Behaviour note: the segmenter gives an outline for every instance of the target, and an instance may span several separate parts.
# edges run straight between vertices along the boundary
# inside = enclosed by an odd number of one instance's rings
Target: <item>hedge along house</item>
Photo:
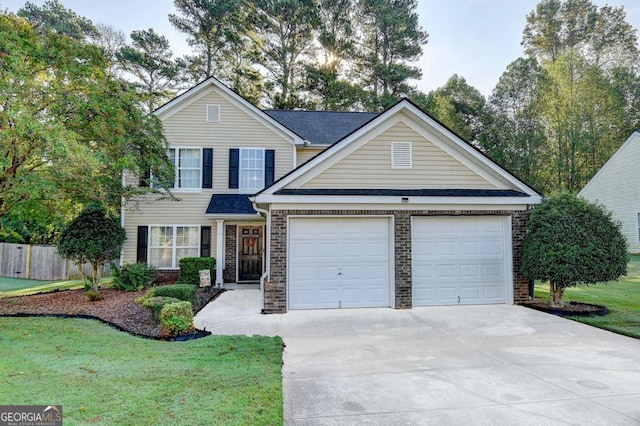
[[[212,78],[156,111],[162,121],[177,169],[175,192],[183,202],[159,201],[124,215],[129,241],[122,256],[125,261],[144,260],[172,274],[183,255],[214,255],[217,259],[216,282],[261,282],[266,314],[298,309],[365,307],[409,308],[413,306],[522,302],[528,298],[528,280],[520,272],[521,251],[528,209],[542,200],[539,194],[405,99],[380,114],[260,110]],[[187,181],[195,188],[182,188]]]

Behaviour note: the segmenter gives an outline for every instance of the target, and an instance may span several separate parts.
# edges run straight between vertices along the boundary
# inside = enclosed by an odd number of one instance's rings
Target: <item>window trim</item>
[[[152,228],[157,227],[171,227],[173,230],[173,237],[174,243],[171,247],[171,267],[160,267],[156,265],[152,265],[159,270],[172,270],[179,269],[179,262],[176,257],[177,250],[178,246],[176,244],[177,240],[176,236],[178,227],[198,228],[197,234],[198,242],[196,246],[180,246],[180,248],[188,247],[186,248],[197,247],[198,251],[198,256],[200,255],[201,245],[201,231],[202,225],[186,224],[150,224],[148,227],[147,250],[147,263],[151,265],[151,248],[165,248],[161,246],[152,246],[151,242],[152,234]]]
[[[221,108],[220,104],[207,104],[205,108],[205,118],[207,123],[219,123],[221,120]],[[217,115],[215,120],[211,120],[208,118],[210,118],[209,114],[210,108],[217,108]]]
[[[187,150],[191,149],[200,151],[200,157],[199,174],[198,172],[199,180],[199,186],[196,188],[181,188],[177,186],[178,183],[179,167],[178,163],[179,155],[175,155],[173,163],[175,172],[174,180],[172,188],[173,192],[202,192],[202,188],[203,182],[202,178],[203,164],[203,146],[169,146],[167,153],[168,158],[169,156],[169,150]]]
[[[637,227],[638,235],[637,233],[638,241],[639,243],[640,241],[640,212],[637,212]]]
[[[266,160],[266,149],[263,147],[239,147],[238,162],[238,191],[252,191],[257,192],[264,188],[266,184],[265,180]],[[248,188],[242,186],[242,175],[243,169],[242,164],[243,154],[242,156],[243,151],[247,151],[249,150],[256,150],[262,152],[262,168],[260,174],[262,181],[262,185],[258,187],[254,188]]]

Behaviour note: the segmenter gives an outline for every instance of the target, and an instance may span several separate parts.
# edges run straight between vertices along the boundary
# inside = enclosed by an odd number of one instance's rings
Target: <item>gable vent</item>
[[[391,151],[391,160],[392,168],[412,168],[412,153],[411,142],[392,142]]]
[[[207,122],[219,122],[220,120],[220,105],[207,105],[206,108],[206,112]]]

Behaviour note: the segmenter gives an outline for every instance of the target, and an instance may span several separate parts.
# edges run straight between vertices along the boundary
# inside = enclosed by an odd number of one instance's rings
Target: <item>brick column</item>
[[[273,211],[271,214],[271,234],[269,280],[264,283],[264,313],[284,313],[287,311],[286,292],[286,270],[287,250],[286,246],[287,238],[287,229],[286,212],[282,211]]]
[[[523,251],[523,245],[526,232],[528,217],[530,211],[514,211],[512,214],[512,242],[513,264],[514,294],[514,303],[519,304],[529,300],[529,279],[521,271]]]
[[[237,281],[236,271],[237,259],[237,230],[236,225],[225,225],[225,231],[226,235],[225,240],[225,267],[223,272],[224,283],[236,283]]]
[[[401,212],[395,212],[395,257],[395,307],[398,309],[408,309],[412,307],[412,263],[411,230],[411,216],[409,212]]]

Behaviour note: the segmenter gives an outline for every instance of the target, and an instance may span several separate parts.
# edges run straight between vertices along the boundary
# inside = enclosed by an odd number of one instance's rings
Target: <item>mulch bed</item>
[[[92,318],[97,319],[116,328],[134,335],[155,339],[172,340],[188,340],[209,335],[209,332],[198,330],[191,334],[169,339],[161,337],[161,325],[152,319],[149,311],[136,304],[135,299],[143,295],[146,291],[128,292],[106,288],[100,290],[103,296],[103,300],[92,302],[88,301],[83,290],[71,290],[0,299],[0,316],[50,316]],[[196,313],[200,310],[210,301],[214,299],[224,290],[209,287],[198,289],[197,300],[193,307]]]
[[[602,316],[609,313],[608,309],[604,306],[578,302],[571,302],[565,303],[564,307],[550,307],[548,300],[535,299],[522,305],[537,310],[560,316],[588,316],[597,315]]]

